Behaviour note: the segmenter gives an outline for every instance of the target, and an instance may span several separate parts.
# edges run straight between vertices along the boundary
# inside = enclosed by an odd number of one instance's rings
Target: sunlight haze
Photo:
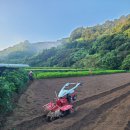
[[[111,20],[119,18],[120,16],[129,14],[130,10],[130,1],[128,0],[122,1],[124,0],[111,0],[107,1],[101,0],[0,0],[0,17],[1,15],[0,22],[0,50],[1,50],[8,47],[28,39],[31,43],[41,41],[54,41],[58,40],[62,38],[68,37],[73,30],[78,27],[85,26],[83,27],[91,26],[104,23],[107,20]]]

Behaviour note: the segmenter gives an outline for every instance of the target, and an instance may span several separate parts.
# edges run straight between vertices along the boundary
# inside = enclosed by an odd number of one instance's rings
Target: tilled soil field
[[[5,127],[1,130],[130,130],[130,73],[124,73],[120,74],[115,74],[95,76],[78,77],[68,78],[63,78],[47,79],[37,80],[32,83],[24,94],[20,98],[18,104],[16,108],[10,117],[7,117],[7,121]],[[79,82],[84,84],[77,89],[78,95],[78,100],[75,104],[76,112],[67,116],[63,118],[58,119],[52,122],[48,123],[45,120],[45,115],[42,109],[42,106],[47,103],[55,97],[55,91],[59,91],[66,82]]]

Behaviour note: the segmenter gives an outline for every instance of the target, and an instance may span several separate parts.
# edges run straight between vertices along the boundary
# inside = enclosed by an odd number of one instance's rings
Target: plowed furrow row
[[[130,91],[127,92],[125,91],[127,91],[127,87],[129,87],[130,85],[130,83],[128,83],[124,85],[118,87],[102,93],[89,97],[86,98],[82,100],[77,101],[75,105],[77,106],[75,107],[82,106],[84,104],[91,102],[95,100],[109,96],[111,96],[112,98],[112,94],[118,92],[116,93],[120,93],[119,94],[117,97],[113,97],[109,102],[107,99],[106,102],[102,104],[96,108],[91,111],[90,112],[90,113],[86,115],[79,121],[79,120],[73,123],[72,125],[65,128],[62,128],[63,130],[76,129],[74,130],[78,129],[76,130],[83,129],[81,128],[87,126],[85,125],[89,125],[96,121],[100,115],[104,112],[108,110],[110,108],[118,104],[119,103],[129,95],[130,95]],[[37,128],[38,127],[42,126],[47,125],[47,122],[45,120],[45,116],[43,113],[43,115],[35,117],[35,118],[28,120],[22,122],[18,124],[16,124],[11,128],[9,129],[24,130],[25,130],[25,128],[29,130],[32,130]],[[124,90],[124,93],[120,94],[123,90]],[[130,88],[128,89],[130,90]]]
[[[130,122],[129,120],[125,128],[123,129],[126,130],[130,130]]]
[[[71,126],[65,128],[62,130],[73,130],[71,129],[77,130],[84,129],[82,128],[88,126],[92,124],[97,120],[99,116],[109,109],[117,105],[118,104],[124,99],[128,96],[130,95],[130,91],[128,91],[128,92],[116,98],[115,98],[112,100],[103,104],[97,108],[96,108],[93,110],[88,114],[84,116],[81,120],[76,122]]]
[[[79,106],[88,102],[99,99],[100,98],[111,94],[122,89],[127,88],[125,87],[130,86],[130,83],[126,83],[128,84],[125,84],[116,88],[110,90],[96,95],[89,97],[85,98],[82,100],[80,100],[76,102],[76,106]]]

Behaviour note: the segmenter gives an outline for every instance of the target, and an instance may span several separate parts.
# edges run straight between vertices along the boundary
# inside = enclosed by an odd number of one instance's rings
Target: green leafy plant
[[[0,113],[4,114],[5,113],[12,111],[14,107],[14,103],[12,99],[13,99],[13,93],[15,93],[19,94],[19,92],[21,92],[24,88],[25,87],[28,80],[28,78],[27,71],[26,71],[22,69],[19,69],[15,70],[5,70],[1,78],[0,79]]]

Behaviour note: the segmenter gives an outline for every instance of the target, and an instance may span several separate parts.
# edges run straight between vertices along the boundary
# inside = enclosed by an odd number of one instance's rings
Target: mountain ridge
[[[48,49],[47,51],[43,51],[42,53],[35,57],[33,57],[28,59],[28,64],[29,64],[33,66],[52,66],[83,68],[87,68],[114,69],[130,69],[130,59],[129,61],[130,53],[130,15],[126,15],[128,16],[123,16],[113,21],[108,21],[101,25],[97,25],[92,27],[79,27],[72,31],[72,32],[68,38],[64,39],[62,47],[57,49],[58,48]]]
[[[126,15],[128,16],[122,16],[118,19],[116,19],[112,21],[108,20],[104,23],[103,24],[90,27],[79,27],[75,29],[71,32],[70,36],[66,38],[60,40],[60,46],[54,47],[50,47],[50,49],[41,49],[42,51],[38,54],[32,55],[32,51],[28,52],[29,51],[22,52],[24,53],[17,52],[15,56],[12,52],[8,57],[4,60],[10,63],[24,63],[28,64],[32,66],[52,66],[50,67],[56,66],[65,67],[86,68],[92,68],[119,69],[130,69],[130,57],[130,15]],[[36,48],[38,46],[35,46],[35,50]],[[39,42],[40,46],[41,42]]]
[[[25,42],[21,42],[11,47],[6,48],[6,49],[0,51],[0,62],[9,63],[15,63],[15,60],[13,61],[12,62],[10,58],[14,58],[10,55],[14,55],[12,56],[17,57],[17,61],[19,60],[20,63],[21,61],[25,58],[21,59],[23,57],[20,57],[20,60],[17,56],[19,52],[20,53],[22,54],[20,55],[28,55],[25,57],[31,57],[29,56],[35,55],[43,51],[43,49],[48,49],[52,47],[55,47],[61,44],[61,42],[59,41],[43,42],[39,42],[31,43],[27,40],[23,41]],[[23,54],[24,53],[26,54]]]

